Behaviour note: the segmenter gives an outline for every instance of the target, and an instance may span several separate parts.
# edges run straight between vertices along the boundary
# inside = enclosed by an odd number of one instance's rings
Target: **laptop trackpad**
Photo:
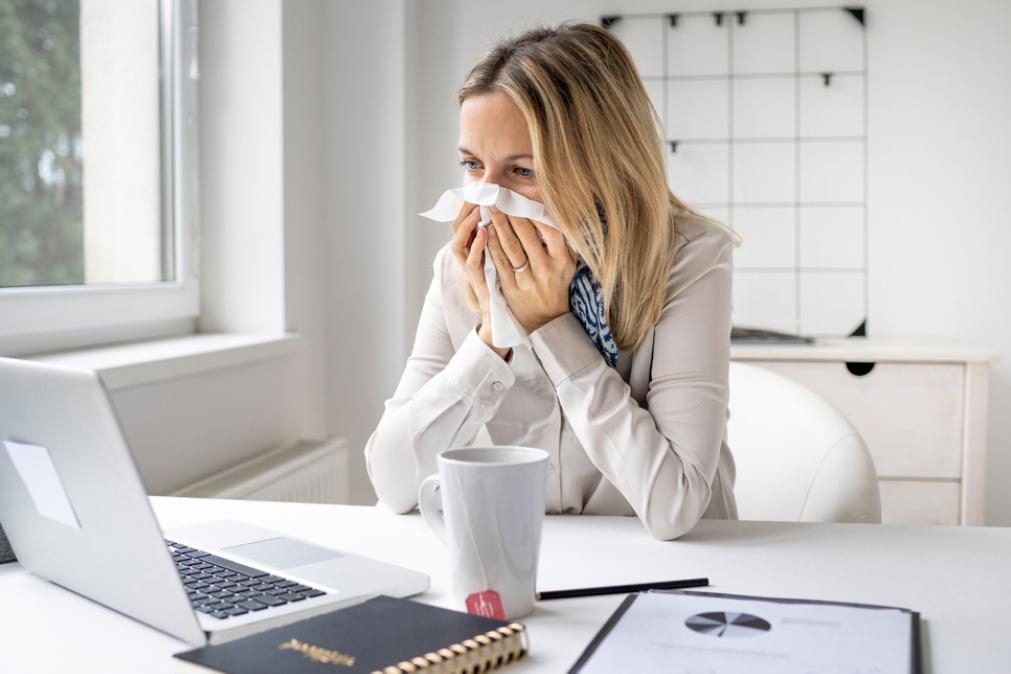
[[[255,542],[227,547],[221,549],[235,555],[281,569],[286,569],[338,558],[344,556],[337,551],[297,540],[279,537]]]

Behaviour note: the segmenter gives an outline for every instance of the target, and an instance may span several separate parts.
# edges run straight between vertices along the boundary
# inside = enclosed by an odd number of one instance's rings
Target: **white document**
[[[4,441],[3,444],[13,465],[26,488],[38,512],[44,516],[75,529],[80,529],[80,524],[53,463],[49,451],[46,447],[12,441]]]
[[[706,596],[701,594],[648,592],[639,594],[578,672],[596,674],[620,672],[660,672],[671,674],[910,674],[913,670],[912,649],[914,614],[899,608],[873,608],[807,603],[786,603],[773,599]]]

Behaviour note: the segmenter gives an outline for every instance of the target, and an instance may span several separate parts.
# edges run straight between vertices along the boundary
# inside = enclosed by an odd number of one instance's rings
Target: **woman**
[[[685,534],[703,517],[737,518],[733,490],[735,464],[726,443],[732,249],[734,242],[728,230],[687,208],[667,188],[660,123],[625,48],[604,29],[585,24],[533,30],[496,46],[475,65],[459,92],[461,162],[466,182],[481,181],[498,184],[544,204],[559,229],[492,210],[492,225],[477,229],[478,209],[467,203],[455,221],[453,241],[438,252],[412,352],[398,386],[365,450],[367,469],[380,500],[397,513],[414,508],[419,481],[436,470],[435,455],[449,447],[469,445],[483,426],[495,443],[539,447],[550,453],[547,511],[638,516],[653,537],[666,540]],[[487,244],[509,308],[530,337],[531,347],[493,348],[483,256]]]

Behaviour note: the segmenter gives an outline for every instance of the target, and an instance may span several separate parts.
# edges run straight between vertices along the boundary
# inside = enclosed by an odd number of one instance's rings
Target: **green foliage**
[[[81,120],[80,29],[79,3],[75,0],[0,0],[0,287],[83,283],[83,229]]]

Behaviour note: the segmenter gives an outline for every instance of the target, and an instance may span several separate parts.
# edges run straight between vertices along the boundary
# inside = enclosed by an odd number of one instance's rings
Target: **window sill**
[[[150,383],[282,356],[294,352],[301,337],[296,332],[278,335],[232,334],[197,334],[174,338],[143,341],[101,347],[34,355],[29,358],[33,361],[93,370],[99,373],[108,390],[113,391]]]

